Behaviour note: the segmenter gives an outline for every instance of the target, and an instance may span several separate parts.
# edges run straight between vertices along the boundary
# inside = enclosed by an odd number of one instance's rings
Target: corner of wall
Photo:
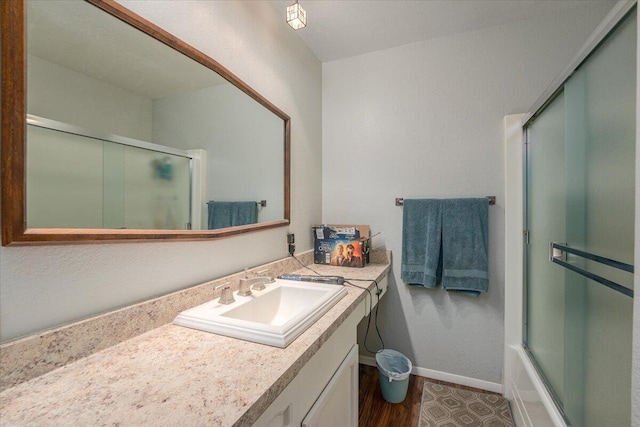
[[[512,360],[515,356],[510,346],[522,344],[523,265],[523,183],[523,166],[524,146],[523,131],[521,121],[525,114],[517,114],[504,117],[505,183],[505,308],[504,321],[505,327],[503,381],[503,386],[506,395],[510,398],[509,394],[512,372]]]

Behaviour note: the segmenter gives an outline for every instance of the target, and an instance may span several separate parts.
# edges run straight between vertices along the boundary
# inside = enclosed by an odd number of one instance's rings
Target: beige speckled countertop
[[[65,425],[86,425],[247,426],[253,423],[365,297],[365,291],[348,286],[348,294],[285,349],[277,348],[167,324],[0,392],[0,425],[12,426]],[[315,265],[310,266],[323,274],[367,279],[382,279],[391,266],[386,258],[361,269],[348,269]],[[299,270],[300,274],[312,274],[307,270]]]

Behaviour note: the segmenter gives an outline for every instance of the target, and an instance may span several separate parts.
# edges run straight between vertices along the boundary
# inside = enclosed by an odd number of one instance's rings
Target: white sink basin
[[[282,348],[286,347],[341,299],[348,291],[342,286],[328,284],[292,281],[277,279],[275,283],[267,284],[267,289],[260,291],[253,290],[252,295],[245,297],[234,294],[235,302],[227,305],[219,304],[219,298],[180,313],[174,320],[173,324]]]

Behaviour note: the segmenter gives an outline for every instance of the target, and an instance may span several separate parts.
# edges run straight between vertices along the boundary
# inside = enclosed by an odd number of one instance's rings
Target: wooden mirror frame
[[[0,12],[0,23],[2,27],[1,50],[2,72],[1,95],[1,163],[2,203],[1,207],[2,223],[2,245],[23,244],[117,242],[165,240],[198,240],[219,238],[288,225],[290,221],[290,117],[283,112],[216,61],[198,50],[112,0],[90,0],[86,1],[212,70],[220,75],[284,121],[284,219],[274,221],[214,230],[172,230],[92,229],[26,228],[26,181],[25,177],[26,119],[26,21],[24,0],[3,0]]]

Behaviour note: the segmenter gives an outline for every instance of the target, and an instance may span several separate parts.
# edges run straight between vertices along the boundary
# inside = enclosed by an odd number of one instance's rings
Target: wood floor
[[[474,391],[489,392],[472,388],[412,375],[410,377],[407,396],[402,403],[394,404],[387,402],[382,398],[378,377],[378,371],[377,367],[359,364],[359,427],[418,427],[422,394],[425,380],[451,386]]]
[[[425,378],[411,375],[406,399],[402,403],[394,404],[385,401],[382,397],[378,377],[378,369],[375,367],[359,364],[359,427],[405,427],[411,427],[418,426],[422,393]]]

